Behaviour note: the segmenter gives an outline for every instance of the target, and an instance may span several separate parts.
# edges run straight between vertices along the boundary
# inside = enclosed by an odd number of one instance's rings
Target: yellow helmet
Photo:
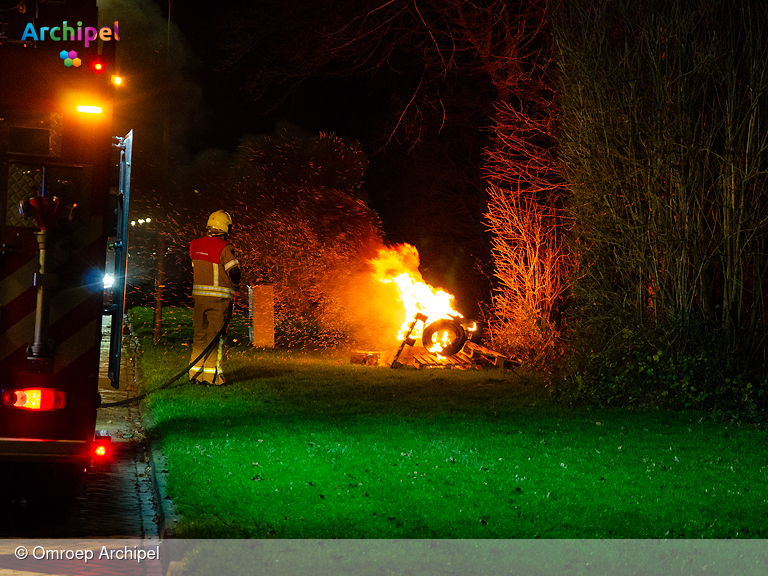
[[[207,232],[212,235],[224,235],[229,234],[232,223],[232,219],[229,213],[223,210],[219,210],[211,214],[208,219],[206,227]]]

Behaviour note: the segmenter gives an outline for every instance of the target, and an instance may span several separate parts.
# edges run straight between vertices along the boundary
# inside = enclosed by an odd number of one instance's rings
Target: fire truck
[[[96,414],[101,401],[98,388],[103,316],[112,316],[108,376],[113,387],[118,388],[122,337],[132,132],[116,139],[112,135],[114,42],[90,41],[88,48],[77,36],[89,27],[97,30],[96,0],[49,1],[0,3],[0,488],[57,495],[70,494],[107,442],[96,433]],[[114,264],[112,293],[105,299],[104,281],[108,256]]]

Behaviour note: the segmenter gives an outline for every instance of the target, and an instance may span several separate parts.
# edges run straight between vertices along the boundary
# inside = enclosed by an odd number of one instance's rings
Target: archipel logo
[[[82,63],[81,59],[77,57],[77,52],[73,50],[71,51],[62,50],[59,55],[64,61],[64,65],[68,67],[79,67]]]
[[[41,27],[37,31],[32,23],[28,23],[22,36],[21,41],[32,40],[36,42],[48,39],[55,41],[83,41],[86,48],[89,48],[89,43],[97,39],[104,41],[109,41],[113,39],[119,42],[119,22],[115,20],[113,28],[107,27],[103,27],[99,30],[93,27],[87,27],[83,28],[81,20],[77,22],[77,28],[67,25],[67,21],[63,21],[62,26],[50,27]],[[48,32],[48,38],[45,37]]]

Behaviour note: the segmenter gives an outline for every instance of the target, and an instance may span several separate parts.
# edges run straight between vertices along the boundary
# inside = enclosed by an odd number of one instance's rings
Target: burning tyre
[[[431,323],[424,329],[422,336],[422,344],[429,351],[438,353],[444,356],[450,356],[457,353],[463,348],[467,338],[466,332],[462,325],[454,319],[444,318]]]

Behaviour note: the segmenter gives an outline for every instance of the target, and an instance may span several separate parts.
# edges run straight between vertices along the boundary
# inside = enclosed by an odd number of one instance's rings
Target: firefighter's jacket
[[[194,279],[192,295],[196,297],[202,296],[207,297],[232,299],[234,294],[233,289],[239,278],[239,263],[235,256],[233,245],[220,237],[212,236],[205,236],[192,241],[190,245],[190,255],[192,259],[194,274]],[[231,274],[236,270],[236,277],[234,283]]]

